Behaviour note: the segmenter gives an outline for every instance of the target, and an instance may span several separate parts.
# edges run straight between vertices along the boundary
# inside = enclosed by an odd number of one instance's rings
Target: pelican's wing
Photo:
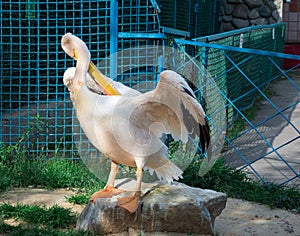
[[[184,79],[174,71],[167,70],[160,73],[160,81],[157,86],[156,89],[141,96],[140,102],[136,109],[131,116],[132,119],[140,119],[140,121],[135,123],[142,128],[148,130],[152,137],[160,137],[164,133],[171,134],[175,140],[182,140],[185,144],[188,140],[188,136],[195,138],[196,136],[200,138],[200,142],[199,145],[204,153],[207,149],[208,151],[210,140],[209,127],[205,118],[205,113],[202,107],[197,100],[193,92]]]

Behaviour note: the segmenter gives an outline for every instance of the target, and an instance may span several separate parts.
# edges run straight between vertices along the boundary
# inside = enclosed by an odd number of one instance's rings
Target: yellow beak
[[[92,61],[90,61],[88,71],[91,76],[97,81],[100,88],[103,93],[107,95],[121,95],[119,91],[110,83],[106,79],[105,77],[99,70]],[[74,59],[77,60],[78,58],[78,56],[76,50],[74,50]]]

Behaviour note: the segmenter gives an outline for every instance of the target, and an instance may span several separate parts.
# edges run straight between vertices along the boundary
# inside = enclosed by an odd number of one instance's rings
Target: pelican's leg
[[[118,198],[118,201],[117,206],[119,206],[127,210],[131,213],[134,213],[137,209],[139,205],[140,198],[141,192],[142,174],[143,166],[143,162],[141,161],[136,161],[137,167],[136,175],[137,177],[137,182],[136,189],[135,193],[131,196],[122,198]]]
[[[106,185],[104,188],[96,192],[90,197],[89,201],[96,202],[97,198],[109,198],[124,192],[123,190],[115,188],[114,186],[114,182],[117,174],[118,172],[118,164],[112,161],[111,164],[111,168],[107,184]]]

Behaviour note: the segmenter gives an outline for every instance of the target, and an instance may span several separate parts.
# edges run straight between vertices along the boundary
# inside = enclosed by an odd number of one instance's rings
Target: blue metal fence
[[[72,60],[66,60],[66,54],[61,50],[60,43],[61,36],[67,32],[72,32],[85,40],[91,50],[92,57],[97,61],[107,56],[109,52],[110,31],[109,26],[110,1],[92,1],[87,2],[81,1],[31,1],[1,1],[0,5],[1,11],[1,32],[0,36],[1,58],[0,66],[1,80],[1,95],[0,110],[1,128],[0,141],[9,144],[15,144],[29,128],[31,131],[28,136],[24,137],[23,143],[28,151],[35,156],[45,155],[52,158],[58,151],[65,156],[74,157],[76,150],[73,145],[74,139],[72,134],[74,127],[72,123],[73,109],[62,81],[62,76],[66,68],[75,64]]]
[[[245,129],[237,135],[233,136],[224,132],[225,146],[219,145],[220,152],[219,156],[224,158],[229,165],[249,170],[254,176],[267,185],[273,182],[279,185],[291,184],[298,187],[300,178],[300,160],[298,156],[300,145],[300,124],[296,118],[299,111],[300,95],[300,71],[289,72],[300,67],[300,56],[283,54],[275,51],[278,46],[276,41],[281,40],[279,35],[284,35],[284,24],[277,24],[268,26],[251,27],[222,34],[199,38],[192,41],[175,39],[176,44],[184,52],[187,45],[196,47],[198,60],[205,58],[204,62],[207,74],[207,83],[218,83],[218,92],[227,101],[208,112],[210,119],[223,110],[227,115],[227,124],[235,126],[237,117],[241,117],[242,121],[245,125]],[[281,67],[283,58],[298,60],[298,65],[285,71]],[[243,46],[241,43],[246,34],[252,33],[250,40],[255,40],[255,32],[256,30],[265,41],[259,40],[256,48],[254,43],[244,41]],[[255,102],[259,105],[256,116],[250,119],[246,109]],[[214,65],[214,56],[205,55],[209,52],[218,56],[218,66]],[[213,94],[211,94],[212,98],[206,97],[209,103],[214,103]],[[220,127],[218,123],[211,122],[214,127]],[[225,78],[226,84],[219,81]],[[264,49],[264,42],[268,45]],[[283,46],[279,44],[279,48]],[[199,66],[195,64],[200,70]]]

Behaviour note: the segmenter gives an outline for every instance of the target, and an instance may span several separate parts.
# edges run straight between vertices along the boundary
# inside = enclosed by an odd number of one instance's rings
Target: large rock
[[[249,25],[249,21],[247,20],[235,18],[232,20],[232,23],[235,27],[239,29],[240,28],[248,27]]]
[[[258,7],[258,11],[261,17],[263,17],[267,18],[271,16],[272,14],[272,13],[271,9],[267,6],[263,5],[265,6],[261,6],[259,9]]]
[[[233,11],[234,7],[234,5],[232,4],[227,4],[225,5],[224,6],[224,10],[226,15],[231,15]]]
[[[267,19],[263,18],[257,18],[259,19],[251,20],[250,19],[250,24],[253,25],[264,25],[268,24]]]
[[[235,4],[239,3],[243,3],[243,0],[227,0],[228,3],[232,3]]]
[[[236,5],[233,10],[232,15],[234,17],[242,19],[248,19],[248,12],[249,12],[248,8],[244,5],[242,4],[238,4],[240,5]]]
[[[122,208],[116,207],[117,196],[110,199],[98,199],[96,204],[89,203],[82,212],[77,222],[77,229],[85,231],[89,230],[96,234],[108,235],[109,234],[124,233],[124,235],[140,235],[140,233],[147,233],[153,236],[153,233],[164,232],[164,234],[175,235],[175,233],[194,234],[213,234],[213,230],[215,218],[220,214],[225,207],[227,198],[225,194],[210,190],[205,190],[197,188],[193,188],[180,183],[175,183],[171,185],[156,182],[155,185],[151,184],[142,184],[142,192],[143,196],[137,212],[131,214]],[[134,188],[135,180],[122,185],[118,187],[126,190]]]
[[[228,22],[223,22],[220,28],[220,31],[223,32],[234,30],[235,28],[230,22],[226,23]]]
[[[250,20],[251,19],[255,19],[259,18],[260,15],[259,14],[257,10],[258,9],[254,9],[250,11],[248,16]]]
[[[231,15],[227,16],[228,15],[224,15],[222,18],[223,22],[231,22],[233,18],[232,17]]]
[[[263,5],[263,4],[262,0],[244,0],[245,4],[251,9],[259,7]]]

